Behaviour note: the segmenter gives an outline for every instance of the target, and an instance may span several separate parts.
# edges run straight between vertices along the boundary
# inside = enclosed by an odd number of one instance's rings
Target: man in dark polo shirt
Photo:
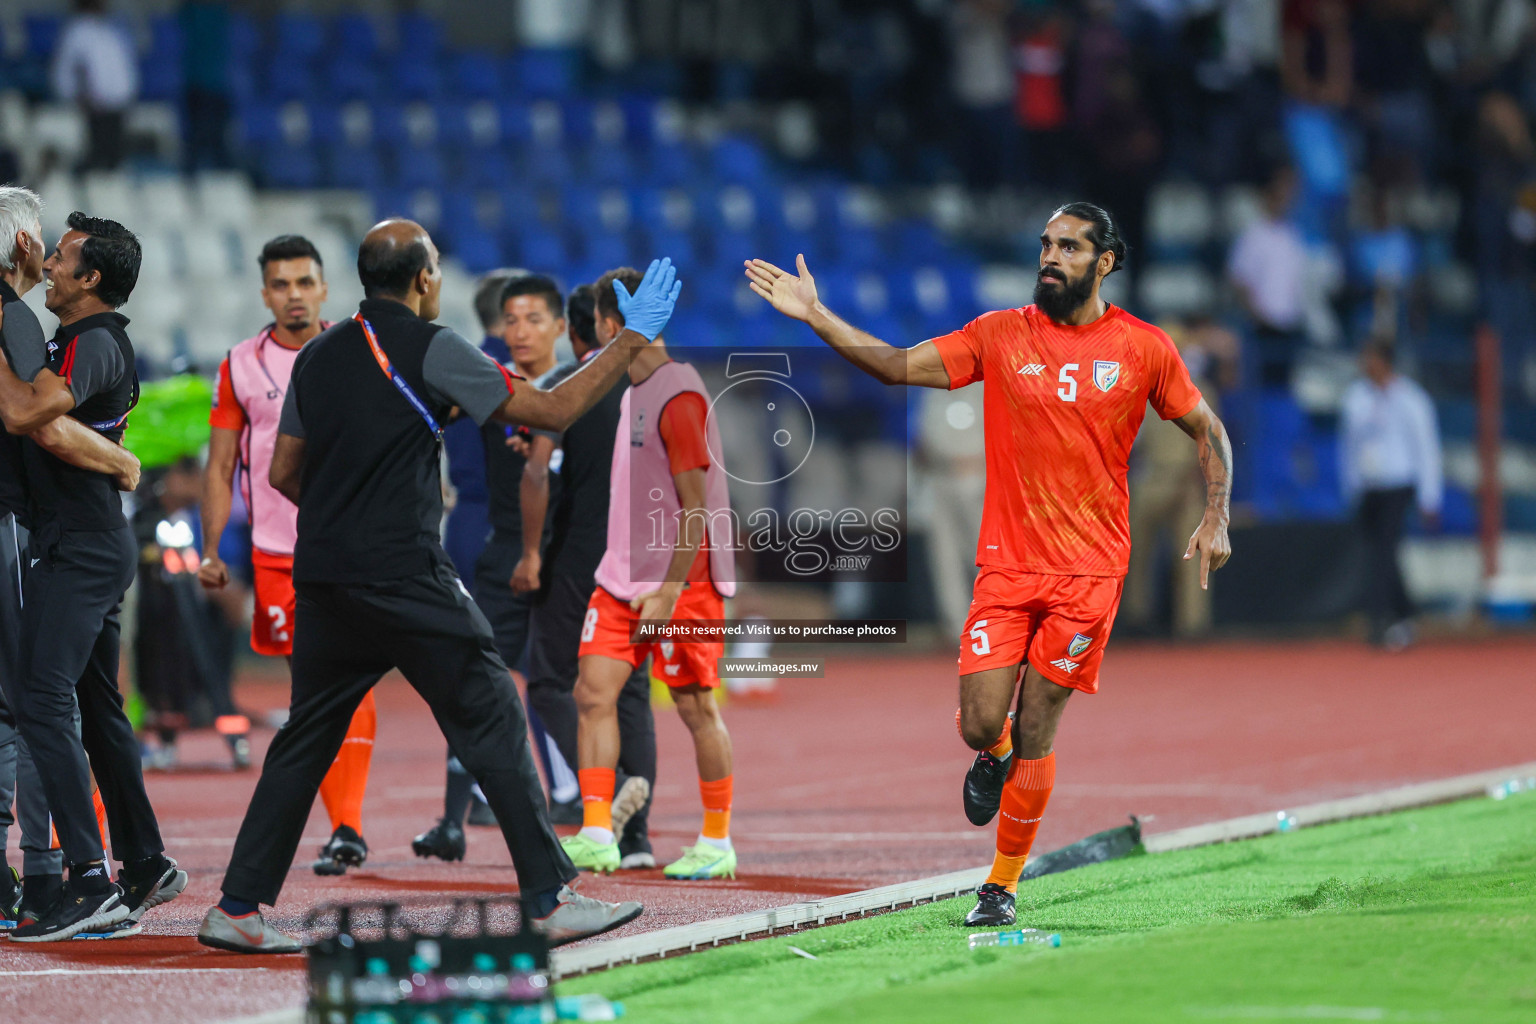
[[[19,921],[24,915],[41,916],[62,890],[63,855],[52,847],[50,817],[40,781],[24,739],[18,734],[8,701],[0,696],[0,920]],[[22,187],[0,186],[0,348],[14,373],[23,381],[33,381],[46,362],[46,339],[37,317],[20,298],[42,281],[45,251],[40,220],[42,202],[36,194]],[[0,430],[0,690],[11,688],[20,671],[22,553],[27,541],[26,526],[30,523],[22,438]],[[59,416],[27,436],[66,462],[112,476],[122,490],[133,490],[137,485],[140,463],[130,452],[68,416]],[[16,820],[20,820],[24,886],[17,887],[14,870],[4,863],[5,832],[12,823],[13,795]]]
[[[131,921],[183,891],[188,877],[164,853],[156,819],[144,788],[138,744],[117,687],[120,601],[135,572],[137,549],[112,477],[71,465],[29,439],[22,447],[33,531],[26,556],[21,664],[12,707],[37,767],[69,873],[62,898],[42,916],[13,930],[12,941],[53,941]],[[0,414],[9,433],[26,435],[66,413],[116,443],[138,394],[133,349],[125,330],[127,319],[116,312],[133,291],[140,262],[139,241],[121,225],[75,212],[68,217],[68,230],[43,265],[48,291],[45,303],[61,323],[47,347],[47,363],[30,383],[19,378],[8,363],[0,364]],[[124,863],[115,886],[109,874],[90,793],[93,767],[107,813],[114,856]],[[74,728],[77,703],[81,728]]]
[[[526,387],[455,332],[430,322],[439,312],[441,281],[437,250],[423,228],[407,220],[388,220],[372,228],[359,248],[358,269],[366,297],[355,317],[332,327],[307,345],[294,366],[269,480],[300,507],[294,573],[297,594],[290,717],[272,742],[221,887],[224,899],[207,913],[198,934],[204,944],[241,952],[298,952],[300,945],[263,921],[259,905],[277,900],[321,780],[343,741],[351,715],[380,672],[397,667],[428,704],[455,753],[481,785],[510,848],[527,922],[555,945],[616,928],[642,913],[638,903],[612,904],[580,896],[566,884],[577,875],[549,825],[520,700],[495,646],[491,628],[454,571],[441,545],[440,427],[454,406],[482,424],[490,419],[561,431],[608,391],[669,318],[680,286],[669,261],[655,262],[634,294],[622,292],[630,329],[582,371],[551,392]]]

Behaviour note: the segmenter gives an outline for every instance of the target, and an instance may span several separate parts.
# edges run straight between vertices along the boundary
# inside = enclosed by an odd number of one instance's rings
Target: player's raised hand
[[[1207,512],[1191,538],[1183,560],[1189,560],[1198,554],[1200,561],[1200,580],[1202,589],[1208,589],[1209,573],[1222,567],[1230,558],[1231,546],[1225,522]]]
[[[753,291],[771,303],[776,310],[794,319],[808,321],[818,301],[816,285],[802,254],[797,254],[796,261],[798,276],[787,272],[764,260],[754,259],[745,262],[745,274]]]
[[[670,258],[652,261],[632,296],[621,281],[614,280],[613,285],[619,309],[625,320],[625,327],[640,334],[650,341],[654,341],[669,320],[682,287]]]

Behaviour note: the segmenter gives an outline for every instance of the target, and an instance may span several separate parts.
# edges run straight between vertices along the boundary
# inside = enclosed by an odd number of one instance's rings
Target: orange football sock
[[[320,794],[330,817],[333,832],[344,825],[362,835],[361,814],[369,773],[376,731],[377,717],[374,693],[370,690],[359,705],[352,719],[345,739],[320,788]]]
[[[1014,759],[1002,796],[998,824],[994,864],[986,882],[1003,886],[1011,892],[1015,891],[1054,785],[1055,775],[1055,758],[1054,752],[1038,760]]]
[[[704,813],[704,820],[702,834],[705,838],[723,840],[728,838],[733,794],[733,775],[729,775],[722,779],[713,781],[700,780],[700,790]]]
[[[582,799],[584,828],[596,828],[612,832],[612,803],[615,791],[615,768],[582,768],[577,773]]]
[[[987,752],[1000,760],[1004,759],[1012,754],[1013,746],[1011,736],[1013,720],[1010,715],[999,738],[990,746],[986,748]],[[961,727],[961,712],[958,708],[955,714],[956,730],[963,736],[963,731]]]
[[[104,846],[107,844],[108,830],[105,807],[98,789],[93,789],[92,796],[99,832]]]

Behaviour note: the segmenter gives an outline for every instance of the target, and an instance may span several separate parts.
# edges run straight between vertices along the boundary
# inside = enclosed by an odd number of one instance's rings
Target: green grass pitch
[[[561,993],[594,992],[625,1002],[632,1024],[836,1021],[885,1023],[942,1021],[1090,1024],[1097,1022],[1262,1020],[1536,1022],[1536,794],[1520,794],[1503,801],[1480,799],[1175,853],[1142,855],[1024,883],[1019,894],[1019,924],[1061,933],[1063,947],[968,950],[963,917],[973,901],[961,898],[863,920],[613,970],[561,983]],[[792,953],[791,945],[812,953],[816,961]]]

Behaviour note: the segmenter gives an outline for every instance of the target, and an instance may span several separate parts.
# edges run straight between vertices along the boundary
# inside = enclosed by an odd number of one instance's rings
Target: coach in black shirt
[[[457,333],[429,322],[438,314],[441,278],[436,247],[419,224],[393,219],[373,227],[359,248],[358,267],[366,298],[355,317],[333,326],[305,347],[294,367],[270,471],[271,483],[300,507],[294,569],[296,593],[290,718],[272,742],[221,887],[225,897],[205,917],[198,938],[205,944],[242,952],[295,952],[300,946],[263,921],[258,905],[276,901],[322,779],[344,739],[352,713],[380,673],[397,667],[428,704],[451,747],[484,790],[512,854],[525,914],[555,944],[616,928],[642,912],[637,903],[610,904],[577,895],[566,885],[576,874],[549,825],[520,700],[494,644],[491,628],[459,580],[441,546],[440,428],[455,405],[480,424],[490,420],[562,430],[609,390],[668,319],[679,287],[669,261],[655,263],[633,297],[624,292],[631,328],[583,371],[550,392],[523,386]]]
[[[138,744],[117,687],[120,601],[134,574],[137,552],[112,476],[71,465],[29,439],[22,447],[32,533],[26,557],[21,664],[13,709],[37,767],[70,874],[62,899],[40,918],[13,931],[12,941],[53,941],[87,930],[109,929],[182,892],[188,877],[164,856],[158,826],[144,788]],[[114,442],[119,442],[138,388],[126,318],[114,311],[128,299],[136,282],[140,258],[138,239],[119,224],[72,213],[69,228],[43,266],[48,288],[45,303],[62,324],[46,346],[46,365],[30,383],[19,379],[8,364],[0,365],[0,414],[9,433],[28,434],[65,413]],[[93,768],[108,816],[114,856],[124,863],[116,886],[109,877],[91,795]],[[80,731],[73,724],[78,703]]]

